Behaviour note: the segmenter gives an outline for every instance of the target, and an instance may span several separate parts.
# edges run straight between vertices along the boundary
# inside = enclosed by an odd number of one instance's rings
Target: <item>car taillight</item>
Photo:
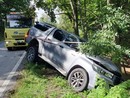
[[[29,35],[29,29],[28,31],[25,35],[25,37],[26,39]]]

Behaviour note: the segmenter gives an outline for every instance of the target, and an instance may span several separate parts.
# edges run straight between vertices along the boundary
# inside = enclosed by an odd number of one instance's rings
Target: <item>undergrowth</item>
[[[96,88],[95,88],[91,90],[87,90],[87,89],[82,92],[80,92],[78,93],[73,91],[68,85],[66,78],[56,71],[55,69],[46,67],[42,65],[32,64],[26,64],[26,65],[25,69],[21,72],[22,78],[23,79],[20,79],[15,89],[15,92],[12,94],[10,94],[11,98],[130,98],[130,80],[124,82],[120,84],[113,87],[109,87],[107,83],[102,79],[100,79],[97,81]]]

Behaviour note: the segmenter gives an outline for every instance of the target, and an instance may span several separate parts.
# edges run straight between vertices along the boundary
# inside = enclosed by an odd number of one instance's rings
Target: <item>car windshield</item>
[[[86,41],[82,39],[72,33],[65,33],[66,39],[65,37],[64,43],[73,49],[74,49],[78,50],[78,46],[81,45],[79,44]]]
[[[84,39],[80,38],[74,34],[72,33],[66,33],[66,37],[65,41],[69,41],[75,43],[73,42],[77,43],[86,42]]]
[[[32,24],[30,20],[28,19],[20,19],[18,20],[8,20],[7,23],[7,27],[10,28],[26,28],[31,27],[31,23]]]
[[[32,26],[32,19],[30,18],[26,18],[22,16],[22,17],[18,15],[8,15],[7,18],[7,22],[6,27],[9,28],[27,28]]]

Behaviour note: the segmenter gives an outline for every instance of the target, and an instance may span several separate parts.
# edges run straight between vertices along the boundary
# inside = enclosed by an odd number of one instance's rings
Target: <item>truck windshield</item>
[[[9,28],[28,28],[32,26],[32,19],[31,18],[27,18],[23,16],[19,15],[7,15],[7,23],[6,27]]]

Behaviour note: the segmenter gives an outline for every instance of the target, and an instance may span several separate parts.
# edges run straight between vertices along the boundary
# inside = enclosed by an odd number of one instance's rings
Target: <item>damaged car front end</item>
[[[92,66],[94,71],[96,71],[96,72],[100,77],[105,79],[108,84],[112,85],[116,85],[122,82],[123,79],[122,78],[121,72],[117,66],[118,65],[116,65],[109,60],[110,59],[100,57],[98,56],[87,56],[87,58],[88,58],[94,62]]]

